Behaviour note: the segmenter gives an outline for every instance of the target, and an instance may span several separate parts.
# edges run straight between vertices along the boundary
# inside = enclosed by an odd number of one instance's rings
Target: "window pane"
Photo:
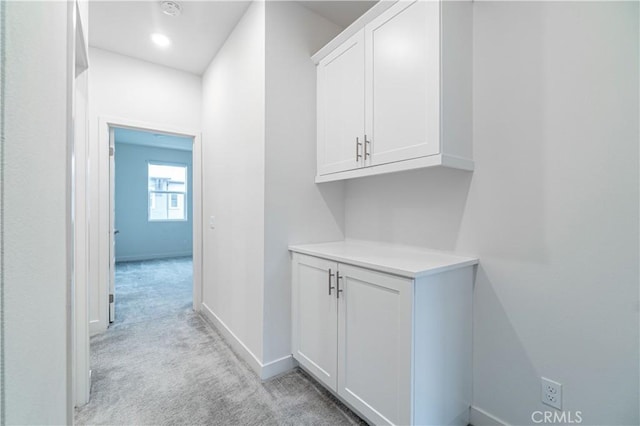
[[[149,190],[162,191],[174,191],[185,192],[186,186],[186,167],[182,166],[173,166],[167,165],[149,164]]]
[[[149,163],[148,168],[149,212],[148,217],[149,221],[157,220],[186,220],[186,181],[187,171],[186,166],[182,166],[155,164]]]
[[[168,212],[168,219],[181,220],[185,219],[184,210],[185,212],[184,205],[184,194],[170,194],[170,198]],[[173,203],[175,199],[175,204]]]
[[[153,193],[149,195],[151,200],[149,211],[149,220],[164,220],[168,219],[167,198],[167,193]]]

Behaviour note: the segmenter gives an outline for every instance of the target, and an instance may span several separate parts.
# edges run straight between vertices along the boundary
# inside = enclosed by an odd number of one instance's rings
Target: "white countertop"
[[[474,257],[462,256],[447,252],[404,246],[356,240],[347,240],[335,242],[300,245],[292,245],[288,247],[290,251],[328,259],[338,262],[362,267],[411,278],[415,278],[473,265],[478,264],[478,259]]]

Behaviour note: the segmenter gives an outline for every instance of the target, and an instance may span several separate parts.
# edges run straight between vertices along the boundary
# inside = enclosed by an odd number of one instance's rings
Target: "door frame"
[[[110,257],[110,245],[113,237],[110,227],[112,212],[110,194],[109,148],[110,144],[110,128],[121,128],[139,130],[193,138],[192,162],[193,166],[192,174],[193,184],[192,199],[193,211],[193,309],[197,312],[201,311],[202,299],[202,171],[202,155],[201,132],[193,129],[177,127],[161,123],[145,122],[118,117],[104,116],[98,116],[99,164],[99,176],[100,180],[99,191],[100,202],[99,215],[99,228],[98,247],[92,245],[99,252],[99,290],[100,306],[99,310],[100,324],[103,332],[108,327],[109,319]]]

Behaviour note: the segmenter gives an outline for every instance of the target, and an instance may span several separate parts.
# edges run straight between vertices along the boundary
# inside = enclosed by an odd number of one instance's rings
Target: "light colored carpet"
[[[246,364],[236,356],[218,333],[191,309],[191,260],[183,258],[163,261],[137,262],[118,264],[116,276],[116,322],[108,331],[91,339],[92,390],[90,403],[76,410],[76,424],[197,425],[345,425],[365,423],[300,369],[263,383]]]
[[[116,264],[116,305],[115,326],[165,318],[192,308],[192,258],[180,258],[134,262],[125,262]]]

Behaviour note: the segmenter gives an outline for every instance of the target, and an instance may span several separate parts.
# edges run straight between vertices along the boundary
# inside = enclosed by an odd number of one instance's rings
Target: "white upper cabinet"
[[[318,67],[318,79],[324,83],[318,85],[318,117],[323,126],[318,126],[318,137],[321,142],[318,146],[319,170],[320,175],[353,169],[362,166],[362,130],[365,124],[364,113],[365,86],[364,79],[364,36],[362,32],[358,32],[336,49],[321,62]]]
[[[376,165],[436,154],[440,152],[439,133],[439,71],[438,2],[417,1],[412,3],[399,3],[368,24],[364,29],[366,52],[367,69],[373,71],[366,74],[366,133],[371,145],[370,165]]]
[[[320,51],[313,58],[318,65],[318,165],[316,183],[433,166],[444,166],[473,171],[471,127],[471,79],[472,63],[471,4],[467,1],[381,1]]]

